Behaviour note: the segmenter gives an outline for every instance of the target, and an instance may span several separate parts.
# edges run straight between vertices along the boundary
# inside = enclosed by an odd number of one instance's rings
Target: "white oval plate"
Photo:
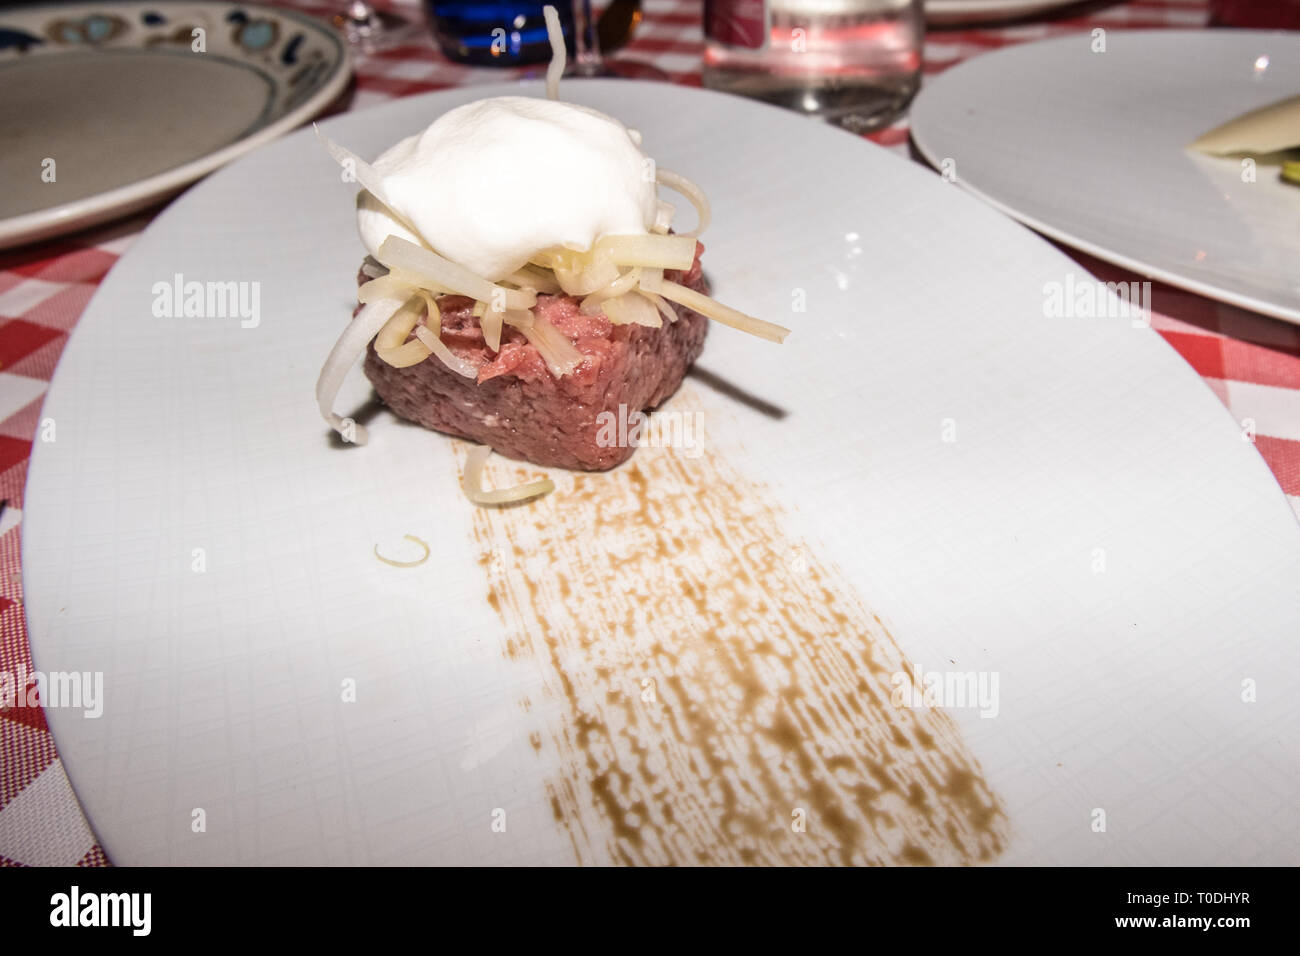
[[[925,170],[858,138],[771,107],[704,91],[635,81],[565,81],[565,97],[621,116],[661,164],[695,178],[713,200],[705,263],[721,301],[794,327],[782,347],[715,326],[700,364],[735,389],[691,381],[708,419],[708,456],[725,454],[791,512],[792,534],[841,570],[917,663],[1000,674],[998,717],[960,708],[951,713],[1007,810],[1013,835],[1001,862],[1293,863],[1300,849],[1292,799],[1300,780],[1300,606],[1300,529],[1266,466],[1214,395],[1157,334],[1126,319],[1044,318],[1043,284],[1086,278],[1047,242]],[[518,700],[548,701],[538,660],[507,661],[448,439],[378,414],[361,449],[332,444],[312,398],[319,366],[351,310],[361,249],[354,227],[353,191],[309,131],[298,132],[215,174],[163,212],[106,278],[73,335],[44,404],[57,440],[35,444],[24,514],[24,582],[35,664],[42,670],[104,672],[103,716],[53,706],[46,711],[69,775],[108,854],[116,863],[565,862],[575,857],[545,794],[557,756],[533,750]],[[323,131],[367,157],[471,98],[510,92],[541,95],[533,84],[440,92],[329,120]],[[189,281],[260,282],[259,319],[153,317],[156,284]],[[430,564],[410,571],[379,565],[375,544],[400,550],[405,532],[431,544]],[[358,409],[371,389],[354,371],[337,407]],[[786,411],[773,417],[735,399],[746,392]],[[358,702],[340,704],[340,681],[358,680]],[[1258,702],[1241,702],[1245,679],[1259,682]],[[194,809],[206,811],[206,832],[192,832]],[[510,818],[504,834],[491,826],[498,807]],[[1106,809],[1108,831],[1093,831],[1097,807]]]
[[[72,3],[0,11],[0,126],[6,146],[0,154],[0,249],[79,229],[142,208],[317,115],[343,90],[352,72],[346,45],[328,25],[296,11],[248,4],[164,1],[156,3]]]
[[[1253,181],[1244,181],[1241,159],[1206,157],[1184,149],[1195,137],[1240,114],[1300,92],[1300,36],[1277,31],[1111,31],[1105,34],[1105,52],[1092,52],[1093,36],[1085,34],[1008,48],[969,60],[927,82],[911,109],[911,133],[918,150],[937,168],[949,159],[957,181],[992,205],[1050,237],[1118,265],[1218,300],[1300,323],[1300,189],[1279,182],[1277,166],[1257,165]]]

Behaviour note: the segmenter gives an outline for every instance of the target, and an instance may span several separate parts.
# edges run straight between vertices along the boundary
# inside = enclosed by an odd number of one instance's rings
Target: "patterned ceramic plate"
[[[40,5],[0,13],[0,125],[5,143],[0,162],[0,249],[66,232],[131,212],[175,191],[320,112],[344,87],[352,72],[345,44],[327,25],[295,12],[252,5],[204,2],[108,3]]]

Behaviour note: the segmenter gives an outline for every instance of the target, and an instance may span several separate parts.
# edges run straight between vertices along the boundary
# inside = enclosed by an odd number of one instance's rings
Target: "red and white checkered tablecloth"
[[[43,397],[65,342],[103,277],[147,225],[157,210],[101,229],[0,253],[0,498],[8,501],[0,521],[0,672],[27,673],[31,668],[20,572],[21,520],[28,458],[39,424]],[[1300,329],[1158,284],[1153,289],[1153,325],[1240,420],[1254,420],[1256,446],[1300,514]],[[108,865],[108,861],[87,824],[65,774],[41,709],[12,707],[0,713],[0,865]],[[1134,0],[1125,3],[1077,5],[1059,14],[991,27],[932,30],[925,44],[925,73],[929,76],[990,49],[1095,28],[1197,28],[1207,24],[1206,0]],[[357,87],[346,109],[363,109],[393,98],[461,85],[489,83],[508,78],[507,71],[453,65],[438,54],[426,32],[407,45],[356,58]],[[681,84],[700,85],[701,0],[644,0],[644,19],[632,44],[618,56],[651,62]],[[907,155],[907,128],[905,120],[875,134],[871,139]],[[323,17],[342,6],[342,0],[281,0],[286,4]],[[1076,254],[1083,266],[1106,281],[1137,278],[1107,264]],[[413,19],[423,16],[416,4],[403,0],[400,12]]]

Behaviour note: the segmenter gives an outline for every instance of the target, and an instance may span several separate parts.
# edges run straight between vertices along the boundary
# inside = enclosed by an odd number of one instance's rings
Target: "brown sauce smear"
[[[488,600],[507,628],[506,655],[537,662],[547,693],[560,702],[562,718],[530,742],[557,759],[562,771],[546,785],[555,820],[567,833],[580,862],[646,864],[966,864],[992,860],[1006,845],[1007,819],[950,717],[936,709],[894,707],[890,677],[910,667],[894,639],[839,575],[783,532],[781,510],[768,490],[746,479],[705,444],[703,455],[687,458],[682,449],[645,447],[614,473],[555,474],[556,492],[527,506],[475,511],[475,538],[488,580]],[[531,473],[527,466],[493,460],[487,480],[506,484]],[[699,404],[689,394],[681,394],[669,404],[676,412]]]

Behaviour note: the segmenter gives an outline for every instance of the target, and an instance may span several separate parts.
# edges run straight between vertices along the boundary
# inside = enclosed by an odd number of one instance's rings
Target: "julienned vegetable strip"
[[[786,328],[748,315],[723,305],[710,298],[677,283],[665,280],[659,285],[658,294],[665,298],[679,303],[723,324],[780,344],[791,331]]]
[[[487,490],[482,487],[483,468],[493,451],[490,447],[481,445],[473,447],[469,452],[462,477],[462,488],[467,497],[476,504],[487,505],[497,505],[517,502],[548,493],[554,489],[554,482],[548,478],[542,478],[504,489]]]

